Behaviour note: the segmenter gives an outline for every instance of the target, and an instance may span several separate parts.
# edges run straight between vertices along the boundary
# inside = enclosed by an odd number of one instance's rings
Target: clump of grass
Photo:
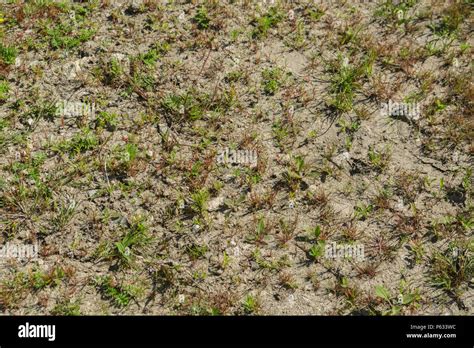
[[[52,287],[59,285],[66,276],[66,270],[61,267],[54,267],[47,272],[41,270],[37,270],[32,273],[30,277],[30,283],[33,289],[40,290],[51,286]]]
[[[463,285],[467,286],[472,280],[474,276],[474,259],[473,255],[474,249],[474,244],[471,240],[470,244],[464,243],[451,243],[445,252],[436,252],[431,259],[431,268],[432,280],[434,285],[457,297],[460,295],[460,290]]]
[[[339,70],[335,72],[331,79],[330,92],[332,94],[332,98],[329,103],[329,105],[342,112],[346,112],[352,110],[355,91],[360,88],[360,84],[357,82],[361,74],[360,70],[349,65],[342,64]]]
[[[325,14],[325,11],[323,9],[315,7],[312,7],[306,11],[306,13],[312,21],[316,22],[317,21]]]
[[[406,281],[402,280],[400,286],[400,288],[398,296],[392,296],[390,292],[383,285],[376,286],[375,290],[376,296],[383,300],[385,305],[388,305],[389,309],[382,310],[380,314],[385,315],[399,315],[405,307],[415,307],[415,308],[419,307],[419,302],[421,299],[418,289],[411,291],[407,285]],[[377,310],[375,314],[379,314]]]
[[[8,98],[9,89],[9,85],[7,81],[0,80],[0,102],[3,102],[7,100]]]
[[[399,25],[407,21],[407,12],[411,9],[417,4],[418,0],[402,0],[397,2],[390,0],[386,0],[380,4],[375,11],[376,16],[383,18],[390,22],[394,22]]]
[[[117,307],[124,307],[128,306],[131,301],[135,298],[135,292],[133,287],[129,286],[123,286],[118,284],[116,280],[109,276],[101,276],[94,280],[95,285],[104,298],[110,301]]]
[[[10,278],[5,278],[1,280],[0,285],[0,310],[15,308],[24,297],[26,297],[30,282],[27,274],[22,272],[17,272]]]
[[[278,146],[282,149],[294,143],[297,133],[298,129],[295,124],[294,119],[291,117],[284,116],[276,119],[272,126],[272,134]]]
[[[2,43],[0,43],[0,58],[5,64],[10,65],[14,63],[18,54],[18,50],[15,47],[11,46],[6,46]]]
[[[112,131],[116,130],[118,123],[118,116],[116,113],[102,112],[104,111],[98,113],[100,114],[97,117],[96,122],[96,126],[99,128],[103,128],[109,130],[107,131]]]
[[[468,233],[474,229],[474,219],[472,216],[472,210],[466,209],[466,211],[457,213],[456,215],[447,215],[438,220],[432,221],[431,225],[431,229],[436,239],[443,238],[452,237],[456,235],[462,235]]]
[[[208,251],[208,247],[206,245],[202,245],[194,244],[192,245],[187,247],[186,251],[192,260],[196,260],[200,258],[203,258]]]
[[[53,147],[57,151],[61,152],[65,152],[73,156],[83,153],[87,151],[92,150],[99,144],[99,140],[93,132],[86,128],[84,128],[78,133],[70,140],[64,141]]]
[[[209,110],[218,111],[220,105],[214,104],[210,104],[210,99],[208,95],[203,94],[199,94],[193,91],[181,94],[170,94],[163,98],[161,102],[161,107],[167,116],[173,119],[168,119],[170,124],[183,118],[193,121],[199,120],[204,116],[206,111]]]
[[[151,240],[145,220],[143,217],[138,216],[134,218],[132,224],[123,237],[120,241],[114,244],[115,248],[112,253],[112,257],[118,258],[119,262],[123,264],[128,265],[133,261],[134,255],[138,248],[142,247],[148,244]]]
[[[289,167],[283,174],[283,178],[288,187],[294,192],[299,188],[303,181],[304,176],[307,169],[307,165],[303,156],[296,155],[292,158],[292,162],[290,162]]]
[[[201,6],[198,10],[196,15],[193,18],[199,29],[208,29],[211,21],[210,20],[207,10],[205,6]]]
[[[368,155],[369,161],[370,164],[372,168],[379,172],[381,172],[388,166],[390,159],[390,154],[388,150],[387,149],[379,151],[372,147],[369,147]]]
[[[372,204],[367,204],[361,203],[354,207],[354,217],[359,220],[364,221],[365,221],[373,210],[374,208]]]
[[[263,242],[263,240],[267,233],[267,225],[264,216],[259,216],[255,224],[255,230],[253,234],[247,237],[247,241],[252,242],[259,244]]]
[[[264,93],[268,95],[273,95],[277,92],[280,87],[282,83],[283,71],[279,68],[275,68],[271,69],[265,69],[262,73],[262,84]]]
[[[326,245],[325,241],[319,240],[314,244],[312,245],[308,252],[309,257],[313,260],[316,261],[322,256],[324,255]]]
[[[260,305],[259,301],[256,297],[251,295],[247,295],[243,301],[242,306],[245,314],[255,314],[259,311]]]
[[[298,217],[294,217],[296,218],[293,220],[289,220],[291,219],[286,220],[282,218],[279,221],[279,233],[276,237],[282,246],[289,242],[290,240],[296,236],[296,230],[298,222]]]
[[[34,126],[35,122],[41,119],[44,119],[49,121],[53,121],[57,115],[58,107],[54,102],[46,101],[41,101],[32,106],[30,110],[21,116],[21,122],[29,125],[30,126]]]
[[[106,260],[113,260],[117,261],[117,265],[126,267],[132,265],[135,259],[135,256],[143,252],[143,248],[147,246],[153,239],[149,232],[149,228],[144,217],[140,216],[135,216],[123,235],[119,240],[115,242],[107,241],[100,244],[94,253],[94,258]]]
[[[45,31],[52,49],[72,49],[87,41],[93,37],[95,33],[95,29],[85,28],[78,30],[80,31],[75,31],[74,27],[63,23],[60,23],[54,27],[48,28]]]
[[[200,214],[200,215],[204,215],[206,210],[210,195],[207,189],[202,189],[198,191],[197,191],[191,195],[192,203],[191,208],[192,206],[193,211]]]
[[[360,290],[355,286],[349,284],[348,278],[341,275],[337,275],[337,280],[332,291],[336,296],[345,298],[345,306],[351,308],[356,307],[359,300],[360,294]]]
[[[442,17],[441,21],[427,25],[430,29],[436,36],[443,37],[454,37],[458,30],[460,24],[463,23],[465,14],[463,13],[464,9],[461,4],[454,4],[447,9],[446,14]]]
[[[117,146],[114,150],[114,155],[111,161],[110,165],[111,171],[112,171],[119,176],[129,175],[133,176],[137,172],[137,168],[139,161],[140,154],[139,149],[136,144],[131,142],[120,146]]]
[[[139,59],[146,65],[154,65],[163,55],[169,51],[170,47],[170,45],[166,42],[163,43],[154,45],[150,50],[143,54],[139,55]]]
[[[205,118],[213,120],[212,119],[222,114],[223,112],[228,110],[237,103],[237,96],[234,88],[232,87],[221,92],[214,91],[212,95],[207,93],[203,93],[192,89],[187,92],[182,98],[184,97],[184,102],[181,107],[180,114],[184,114],[187,119],[193,121]]]
[[[122,77],[124,73],[124,68],[121,63],[116,57],[112,57],[109,61],[103,62],[101,66],[97,71],[98,76],[105,84],[112,85],[118,85],[120,82],[121,75]]]
[[[77,316],[81,315],[80,306],[80,304],[78,300],[74,301],[70,299],[61,299],[53,308],[51,311],[51,315],[66,316]]]
[[[283,18],[282,14],[278,10],[277,8],[273,7],[265,14],[252,22],[255,27],[252,32],[252,38],[256,39],[260,39],[266,37],[269,29],[277,25]]]
[[[354,65],[350,63],[348,58],[340,55],[336,63],[331,63],[329,67],[329,72],[332,73],[330,81],[329,91],[331,95],[328,105],[340,112],[346,112],[353,109],[354,98],[356,93],[361,87],[361,79],[366,78],[372,75],[373,65],[377,57],[376,52],[371,49],[360,61],[358,65]]]
[[[358,44],[360,40],[359,37],[359,33],[361,29],[362,28],[355,28],[357,29],[351,28],[347,28],[347,29],[340,33],[339,34],[339,43],[342,45],[346,45],[350,43],[357,44]]]
[[[77,207],[77,203],[72,199],[71,202],[65,203],[55,204],[55,210],[57,211],[57,215],[53,218],[52,223],[53,227],[53,231],[56,232],[63,230],[69,223],[72,219],[75,213]]]

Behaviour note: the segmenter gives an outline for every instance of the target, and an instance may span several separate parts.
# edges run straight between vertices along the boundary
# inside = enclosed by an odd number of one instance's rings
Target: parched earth
[[[473,133],[472,31],[473,1],[266,1],[40,1],[0,0],[0,312],[4,314],[150,314],[241,315],[247,314],[386,315],[472,315],[474,302]],[[18,256],[20,248],[30,248],[31,253]]]

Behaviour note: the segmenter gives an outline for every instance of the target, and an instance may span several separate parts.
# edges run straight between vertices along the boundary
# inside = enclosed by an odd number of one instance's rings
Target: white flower
[[[404,14],[402,10],[398,10],[397,12],[397,16],[398,20],[402,20],[404,16]]]
[[[459,66],[459,62],[457,58],[453,58],[452,63],[452,65],[456,68],[460,67]]]
[[[289,20],[294,20],[295,16],[295,14],[293,10],[289,10],[288,15]]]
[[[347,67],[349,65],[349,61],[347,57],[344,57],[342,62],[342,66],[345,67]]]

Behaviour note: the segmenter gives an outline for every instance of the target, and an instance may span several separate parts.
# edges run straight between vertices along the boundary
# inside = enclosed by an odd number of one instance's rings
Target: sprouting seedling
[[[268,95],[273,95],[277,92],[280,87],[282,83],[282,79],[283,71],[279,68],[274,68],[272,69],[265,69],[262,73],[262,78],[263,78],[262,82],[264,93]]]
[[[149,243],[151,239],[149,235],[148,228],[144,218],[140,216],[136,216],[129,229],[121,240],[115,243],[115,256],[117,256],[122,263],[126,265],[130,264],[133,259],[133,254],[132,252],[134,247],[144,246]]]
[[[226,269],[229,264],[231,259],[229,255],[228,255],[226,251],[223,252],[223,257],[221,265],[223,269]]]
[[[75,211],[77,207],[77,202],[73,199],[69,197],[66,197],[70,200],[69,204],[61,204],[58,208],[58,214],[53,220],[54,230],[58,231],[67,226],[67,225],[71,220],[75,213]]]
[[[255,232],[246,238],[250,242],[258,243],[261,243],[266,233],[266,227],[265,220],[264,216],[259,216],[255,227]]]
[[[282,174],[289,187],[294,191],[295,191],[303,179],[303,177],[306,167],[304,157],[300,156],[295,156],[290,164],[289,168]]]
[[[355,207],[355,213],[354,213],[356,218],[363,221],[367,218],[374,208],[372,204],[364,205],[366,204],[360,204]]]
[[[302,174],[305,167],[305,162],[303,157],[301,156],[296,156],[294,159],[294,163],[296,171],[300,176]]]
[[[259,217],[259,218],[257,222],[257,226],[255,230],[255,239],[257,240],[261,240],[265,234],[265,219],[263,216]]]
[[[392,300],[392,297],[390,293],[384,286],[380,285],[376,287],[376,296],[377,296],[383,299],[390,307],[390,311],[384,313],[386,314],[390,314],[395,315],[399,313],[401,308],[397,305],[397,301]],[[403,302],[403,297],[402,300]]]
[[[263,235],[265,231],[265,222],[264,217],[260,217],[258,220],[256,230],[256,236],[259,237]]]
[[[452,242],[444,253],[436,252],[431,261],[432,281],[434,285],[443,289],[453,295],[459,297],[463,284],[468,284],[474,275],[474,259],[472,256],[472,245],[458,245]]]
[[[407,306],[412,304],[416,304],[421,298],[419,294],[418,290],[412,291],[408,288],[406,281],[402,279],[400,285],[399,294],[396,296],[392,296],[388,290],[382,285],[376,286],[376,296],[381,298],[390,306],[390,310],[382,312],[385,315],[398,315],[401,311],[403,306]]]
[[[252,37],[258,39],[266,37],[269,29],[277,25],[283,18],[283,17],[275,7],[272,7],[269,12],[255,20],[256,27],[252,32]]]
[[[325,242],[323,241],[318,241],[317,243],[312,246],[308,252],[312,259],[316,260],[324,254],[325,248]]]
[[[203,189],[193,193],[191,197],[193,202],[192,207],[193,210],[198,213],[203,214],[207,207],[207,205],[209,198],[209,192],[205,189]]]
[[[1,43],[0,44],[0,60],[1,60],[7,64],[11,64],[15,63],[16,57],[18,55],[18,51],[15,47],[5,46]]]
[[[245,312],[249,314],[254,313],[258,310],[259,303],[258,302],[257,298],[251,295],[247,295],[245,299],[244,298],[243,307]]]
[[[0,80],[0,102],[8,99],[8,93],[10,89],[7,81]]]
[[[315,240],[318,240],[321,234],[321,228],[319,224],[312,229],[310,231],[310,237]]]
[[[198,9],[198,11],[195,17],[194,18],[195,22],[196,22],[199,29],[206,29],[209,27],[210,21],[206,7],[202,6]]]

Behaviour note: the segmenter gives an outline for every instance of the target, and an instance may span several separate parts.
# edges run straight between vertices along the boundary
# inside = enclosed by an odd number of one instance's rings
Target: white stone
[[[404,208],[404,203],[402,198],[401,199],[400,197],[395,205],[395,209],[399,211],[403,210]]]
[[[221,206],[224,201],[224,197],[216,197],[216,198],[211,200],[208,204],[208,211],[212,211],[216,210]]]

